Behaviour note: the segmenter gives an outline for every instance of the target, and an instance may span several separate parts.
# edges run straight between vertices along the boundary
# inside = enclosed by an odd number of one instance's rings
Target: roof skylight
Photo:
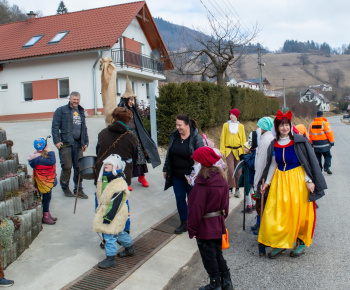
[[[36,35],[32,37],[23,47],[31,47],[39,41],[44,35]]]
[[[57,35],[49,41],[49,44],[55,44],[60,42],[69,32],[70,31],[65,31],[57,33]]]

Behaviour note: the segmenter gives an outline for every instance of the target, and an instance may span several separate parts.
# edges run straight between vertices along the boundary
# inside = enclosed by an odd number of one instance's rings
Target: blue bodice
[[[274,151],[276,162],[278,165],[278,169],[281,171],[285,171],[293,169],[301,165],[294,150],[294,142],[293,140],[286,145],[285,146],[279,145],[277,141],[275,143]]]

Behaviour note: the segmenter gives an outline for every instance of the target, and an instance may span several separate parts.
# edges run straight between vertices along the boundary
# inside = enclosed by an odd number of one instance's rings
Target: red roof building
[[[126,75],[128,75],[135,93],[143,103],[147,103],[149,95],[149,84],[153,82],[158,88],[158,80],[165,79],[164,70],[174,69],[169,55],[145,1],[136,2],[38,18],[34,17],[23,21],[0,25],[0,93],[0,99],[3,104],[0,109],[0,120],[12,120],[34,118],[51,117],[56,108],[68,102],[66,98],[70,91],[79,91],[82,96],[82,105],[89,114],[94,114],[103,107],[99,96],[100,88],[100,72],[98,66],[98,60],[102,57],[111,57],[117,68],[117,95],[121,95],[125,89]]]

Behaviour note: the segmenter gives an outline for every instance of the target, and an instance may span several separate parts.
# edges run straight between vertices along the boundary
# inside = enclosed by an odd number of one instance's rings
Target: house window
[[[27,82],[29,83],[23,83],[23,87],[24,99],[25,101],[29,101],[33,100],[33,95],[32,82]]]
[[[0,84],[0,92],[3,91],[7,91],[8,89],[8,85],[6,84]]]
[[[55,37],[50,40],[48,44],[56,44],[60,42],[69,32],[70,31],[62,31],[64,32],[59,32]]]
[[[23,45],[23,48],[26,48],[31,47],[39,41],[44,35],[43,34],[41,35],[37,35],[32,37],[27,43]]]
[[[64,98],[69,96],[69,79],[60,79],[58,80],[59,84],[59,98]]]

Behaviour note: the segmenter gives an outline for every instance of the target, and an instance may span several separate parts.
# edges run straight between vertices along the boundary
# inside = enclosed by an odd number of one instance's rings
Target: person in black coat
[[[124,107],[130,110],[133,114],[133,118],[130,122],[126,124],[129,128],[131,132],[135,135],[138,141],[137,146],[137,158],[133,165],[132,177],[138,177],[138,182],[142,184],[143,187],[148,187],[149,184],[145,177],[145,173],[148,173],[147,163],[151,163],[154,169],[161,164],[157,146],[145,128],[141,117],[138,111],[136,101],[135,102],[136,95],[132,91],[130,83],[127,76],[126,92],[121,96],[120,103],[117,105],[120,107]],[[128,190],[132,190],[131,186]]]
[[[181,222],[180,226],[175,229],[175,234],[180,234],[186,231],[187,223],[187,218],[188,212],[186,198],[189,194],[192,188],[188,183],[185,176],[191,173],[194,162],[191,157],[195,150],[204,146],[203,141],[197,130],[195,121],[191,119],[186,115],[181,114],[176,117],[176,127],[177,129],[172,132],[169,138],[169,145],[163,169],[163,172],[165,180],[165,190],[172,186],[174,190],[178,210]]]

